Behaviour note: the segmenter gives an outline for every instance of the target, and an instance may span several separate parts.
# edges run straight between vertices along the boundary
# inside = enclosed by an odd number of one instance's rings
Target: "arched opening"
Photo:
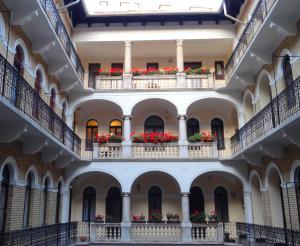
[[[56,92],[54,88],[52,88],[51,91],[50,101],[50,105],[51,109],[55,110],[53,109],[55,109],[56,99]]]
[[[4,232],[5,230],[6,221],[7,215],[7,209],[9,190],[10,178],[10,174],[9,167],[6,165],[3,170],[2,175],[1,185],[0,192],[0,232]]]
[[[164,133],[164,123],[162,119],[158,116],[154,116],[156,115],[152,116],[151,116],[146,119],[144,125],[144,132],[147,133],[155,133],[153,132],[160,133]]]
[[[115,135],[122,136],[122,122],[119,120],[112,120],[110,124],[110,127],[109,132],[111,135]]]
[[[247,123],[254,115],[254,110],[252,102],[252,98],[250,94],[251,93],[246,93],[246,95],[244,95],[244,110],[246,121]]]
[[[228,201],[228,197],[227,190],[223,187],[217,187],[214,192],[215,211],[219,217],[220,221],[224,222],[228,222],[229,220]]]
[[[293,73],[289,55],[285,55],[282,62],[282,68],[285,85],[287,89],[287,104],[288,108],[294,107],[296,103],[295,94],[295,93],[293,85]]]
[[[24,74],[24,64],[25,56],[23,48],[19,45],[17,45],[15,52],[14,60],[14,64],[13,62],[15,68],[20,76],[23,76]]]
[[[57,190],[56,201],[56,211],[55,222],[56,224],[60,223],[60,219],[61,205],[61,189],[62,185],[60,181],[58,184]]]
[[[120,223],[122,220],[122,198],[120,189],[117,187],[112,187],[108,190],[106,200],[106,222],[115,223]]]
[[[86,187],[83,193],[83,208],[82,217],[82,221],[87,221],[89,222],[94,220],[96,215],[96,190],[92,187]]]
[[[188,118],[187,125],[187,137],[193,136],[194,134],[199,133],[200,129],[199,122],[198,120],[194,118],[190,118],[189,120]]]
[[[47,222],[47,217],[48,199],[49,183],[49,179],[48,176],[45,180],[44,184],[43,195],[43,207],[42,212],[43,210],[42,219],[43,219],[42,221],[42,225],[45,225]]]
[[[218,118],[213,118],[211,122],[211,131],[214,136],[216,136],[217,140],[217,144],[218,150],[222,150],[225,149],[224,136],[224,125],[222,120]]]
[[[268,105],[272,99],[271,89],[270,85],[270,81],[267,75],[263,75],[259,84],[259,99],[260,109],[262,109]]]
[[[63,103],[62,108],[62,119],[65,123],[66,121],[66,99]]]
[[[251,180],[251,184],[250,182],[251,187],[252,205],[253,214],[253,218],[254,224],[264,225],[263,206],[262,197],[260,189],[260,185],[259,178],[255,175],[254,175]]]
[[[35,82],[34,87],[35,92],[40,95],[41,91],[42,80],[43,78],[42,79],[42,74],[40,70],[38,69],[36,72]]]
[[[148,194],[148,215],[149,221],[153,220],[153,218],[154,214],[161,213],[162,209],[162,193],[160,188],[156,186],[153,186],[149,189]]]
[[[96,136],[98,133],[98,122],[96,120],[92,119],[88,121],[86,125],[86,150],[92,150],[93,148],[93,144],[96,140]]]
[[[295,182],[296,194],[296,199],[298,214],[299,228],[300,226],[300,167],[298,167],[295,172],[295,176],[294,178]]]
[[[23,227],[28,227],[30,223],[30,217],[32,198],[32,187],[34,174],[33,176],[32,172],[29,172],[29,173],[26,180],[25,194],[24,203],[23,223]]]
[[[205,212],[204,202],[204,198],[203,193],[201,188],[196,186],[194,186],[190,189],[189,202],[189,207],[190,215],[193,214],[197,213],[204,214]]]
[[[269,192],[271,207],[272,225],[275,227],[279,227],[283,228],[284,226],[284,212],[283,207],[284,209],[283,202],[283,197],[281,185],[281,179],[278,171],[274,168],[273,167],[269,174],[268,181]]]

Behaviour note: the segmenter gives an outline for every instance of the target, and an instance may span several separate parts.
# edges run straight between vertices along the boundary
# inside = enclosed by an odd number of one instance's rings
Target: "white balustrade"
[[[200,142],[198,143],[189,143],[188,150],[190,159],[191,158],[207,159],[212,158],[218,158],[217,142]]]
[[[91,223],[91,229],[90,227],[91,233],[91,241],[117,241],[121,240],[121,227],[120,223]]]
[[[110,159],[121,158],[122,156],[122,144],[120,143],[107,143],[105,144],[99,144],[98,151],[98,159]]]
[[[161,144],[143,143],[133,143],[132,146],[132,157],[135,158],[178,158],[179,156],[179,147],[177,143],[165,143]]]
[[[150,75],[148,76],[134,76],[132,82],[132,89],[138,89],[153,90],[168,89],[172,89],[176,88],[176,76],[174,75]]]
[[[214,79],[212,74],[204,75],[206,74],[200,75],[200,74],[198,75],[187,75],[186,78],[186,88],[195,89],[211,89],[215,87],[214,83]]]
[[[219,237],[222,235],[223,238],[223,229],[222,224],[212,223],[210,224],[192,224],[192,240],[195,241],[204,241],[208,242],[209,241],[214,242],[221,241],[224,239]]]
[[[229,158],[231,158],[232,154],[231,143],[230,144],[230,139],[225,139],[224,142],[225,148],[221,150],[218,150],[219,156],[220,159]]]
[[[113,76],[107,77],[101,76],[97,76],[96,81],[96,90],[116,90],[123,89],[123,80],[122,76]]]
[[[83,241],[84,240],[82,239],[89,240],[90,231],[89,230],[89,223],[87,222],[78,222],[77,229],[77,237],[78,239]]]
[[[180,223],[176,224],[150,223],[133,223],[131,229],[131,233],[132,241],[147,242],[172,242],[181,241],[181,227]]]

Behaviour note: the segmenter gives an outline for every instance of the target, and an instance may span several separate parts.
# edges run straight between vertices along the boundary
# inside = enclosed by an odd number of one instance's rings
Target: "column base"
[[[189,222],[183,222],[182,224],[181,222],[182,234],[182,242],[191,242],[192,240],[192,224]]]
[[[122,142],[122,157],[125,158],[131,158],[132,156],[132,152],[131,148],[132,144],[131,142]]]
[[[131,89],[132,87],[132,81],[133,75],[131,74],[123,74],[123,88],[126,89]]]
[[[131,223],[129,222],[122,222],[121,225],[121,241],[125,241],[127,242],[131,241]]]
[[[185,88],[186,86],[186,74],[184,73],[177,73],[176,76],[177,84],[177,88]]]
[[[182,158],[189,158],[188,145],[188,141],[179,141],[179,157]]]

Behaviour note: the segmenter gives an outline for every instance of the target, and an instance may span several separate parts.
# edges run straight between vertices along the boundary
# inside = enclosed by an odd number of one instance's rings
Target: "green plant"
[[[190,221],[194,223],[205,223],[206,215],[206,213],[204,212],[200,212],[197,210],[195,210],[190,216]]]

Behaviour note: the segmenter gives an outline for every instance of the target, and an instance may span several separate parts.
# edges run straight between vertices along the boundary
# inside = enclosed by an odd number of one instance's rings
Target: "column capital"
[[[123,192],[122,195],[122,197],[130,197],[131,195],[131,193],[129,192]]]
[[[243,195],[246,196],[251,196],[252,195],[252,191],[248,190],[243,190]]]
[[[191,194],[188,192],[182,192],[181,195],[183,197],[187,197]]]
[[[183,44],[183,39],[179,39],[177,40],[176,41],[176,45],[178,46],[182,46]]]
[[[123,115],[122,118],[124,120],[131,120],[132,118],[132,116],[130,115]]]
[[[186,120],[187,119],[187,115],[183,114],[179,114],[177,117],[177,119],[182,120]]]
[[[124,42],[125,47],[131,47],[132,45],[132,41],[127,41],[129,40],[125,41]]]

